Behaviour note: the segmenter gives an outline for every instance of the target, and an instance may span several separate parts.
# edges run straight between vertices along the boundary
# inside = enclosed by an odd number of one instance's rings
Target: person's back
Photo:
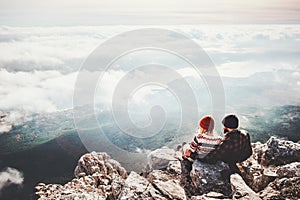
[[[241,162],[245,160],[252,154],[251,149],[250,138],[248,133],[244,131],[241,131],[236,129],[232,131],[227,133],[226,134],[222,142],[222,147],[224,147],[220,150],[223,151],[223,156],[220,157],[220,161],[221,160],[227,163],[236,163]],[[227,141],[227,143],[224,144],[224,141]]]
[[[202,134],[197,134],[199,135],[195,136],[194,141],[192,141],[191,145],[196,146],[197,158],[205,157],[209,152],[213,151],[222,140],[222,137],[215,135],[216,134],[210,135],[204,133]]]
[[[212,151],[200,160],[209,163],[214,163],[220,160],[228,163],[231,169],[232,173],[240,173],[235,163],[241,162],[245,160],[251,156],[252,151],[249,134],[247,132],[238,130],[238,118],[234,115],[229,115],[224,118],[222,122],[224,126],[224,137],[222,141],[215,150]]]
[[[194,137],[193,141],[185,146],[184,153],[183,157],[186,158],[192,158],[192,159],[205,157],[209,152],[215,149],[218,144],[222,141],[222,137],[218,136],[214,133],[214,120],[212,116],[205,116],[200,119],[199,124],[199,130],[198,134]]]

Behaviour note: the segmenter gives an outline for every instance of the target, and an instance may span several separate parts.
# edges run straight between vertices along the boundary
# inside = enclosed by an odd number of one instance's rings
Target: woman
[[[191,159],[202,158],[207,155],[210,151],[214,150],[218,144],[222,141],[222,137],[218,136],[214,133],[214,128],[215,122],[213,117],[208,115],[207,115],[203,117],[202,117],[199,122],[199,126],[200,126],[198,134],[194,137],[194,139],[190,144],[190,145],[187,144],[184,149],[184,153],[183,158],[186,159]]]

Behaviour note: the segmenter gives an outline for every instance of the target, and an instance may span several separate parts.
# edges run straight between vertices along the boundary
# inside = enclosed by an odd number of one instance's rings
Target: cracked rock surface
[[[170,200],[174,199],[183,200],[198,200],[237,199],[246,200],[255,199],[300,199],[300,164],[299,160],[300,156],[300,144],[272,137],[265,144],[259,143],[252,143],[253,154],[250,158],[238,165],[241,171],[241,175],[235,174],[229,176],[227,163],[219,162],[213,165],[195,161],[189,174],[190,181],[182,181],[186,170],[180,161],[174,157],[181,157],[181,152],[165,147],[151,152],[148,157],[148,163],[143,173],[139,174],[133,171],[129,173],[122,167],[120,163],[110,157],[107,153],[101,152],[93,152],[83,155],[79,160],[74,172],[75,178],[64,185],[39,183],[36,187],[37,193],[40,200],[56,200],[60,199],[71,200],[76,199],[99,200],[104,199],[111,200],[124,199]]]

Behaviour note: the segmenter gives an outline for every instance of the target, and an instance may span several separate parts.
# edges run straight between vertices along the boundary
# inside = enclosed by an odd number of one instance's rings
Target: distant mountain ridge
[[[73,115],[73,109],[52,113],[36,114],[28,117],[29,120],[12,126],[12,128],[9,132],[0,134],[0,154],[7,154],[25,150],[52,140],[62,135],[66,134],[68,135],[77,134],[74,124]],[[241,128],[248,130],[251,136],[253,142],[259,141],[266,142],[270,136],[278,136],[293,141],[300,141],[300,135],[298,130],[300,130],[300,106],[296,105],[286,105],[284,106],[268,108],[248,107],[238,108],[237,113],[241,120]],[[144,139],[133,138],[123,134],[115,127],[109,125],[113,119],[109,112],[104,111],[97,114],[97,119],[102,123],[107,125],[102,129],[106,132],[106,136],[116,145],[124,150],[134,152],[137,148],[142,149],[148,149],[153,150],[165,145],[170,146],[176,145],[179,141],[174,141],[174,127],[171,126],[167,127],[166,131],[153,137]],[[184,140],[191,137],[196,132],[197,123],[195,122],[195,126],[189,125],[184,128],[184,132],[176,136]],[[90,118],[94,113],[87,113],[85,120],[81,123],[85,123],[87,128],[92,131],[94,127],[89,127],[88,123]],[[84,107],[80,108],[83,116],[86,111]]]

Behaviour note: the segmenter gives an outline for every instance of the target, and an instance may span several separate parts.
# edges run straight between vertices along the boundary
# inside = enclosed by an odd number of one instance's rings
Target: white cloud
[[[10,71],[22,71],[45,70],[57,70],[65,72],[75,71],[78,70],[81,64],[91,52],[95,48],[106,39],[117,33],[124,30],[117,27],[50,27],[46,28],[32,27],[28,28],[24,27],[0,27],[0,51],[2,52],[0,56],[0,67],[5,68]]]
[[[5,70],[0,70],[0,110],[22,110],[32,112],[49,112],[64,108],[70,108],[72,105],[72,97],[75,83],[76,73],[72,73],[64,75],[59,72],[55,71],[45,71],[23,72],[9,72]]]
[[[24,110],[28,112],[49,112],[72,107],[72,100],[77,71],[84,60],[99,44],[112,36],[125,31],[145,27],[139,26],[103,26],[101,27],[0,27],[0,34],[0,85],[0,110]],[[299,25],[198,25],[196,26],[167,26],[161,27],[181,32],[198,43],[208,54],[216,66],[221,76],[226,77],[245,78],[257,73],[265,72],[274,73],[281,70],[289,70],[294,73],[286,76],[272,79],[270,84],[278,84],[292,78],[292,80],[298,78],[300,43],[299,39],[300,31]],[[121,78],[126,74],[126,70],[130,69],[129,65],[135,65],[139,66],[145,63],[162,63],[174,68],[183,77],[199,78],[193,69],[177,58],[166,56],[167,52],[150,53],[146,52],[142,53],[127,55],[132,58],[120,60],[120,70],[108,70],[102,80],[102,87],[100,92],[96,93],[96,103],[106,103],[111,100],[115,88]],[[148,94],[152,95],[151,91],[141,90],[135,94],[134,99],[140,103]],[[195,87],[202,89],[202,85],[198,82]],[[93,77],[92,72],[87,72],[87,77]],[[295,93],[290,89],[285,92]],[[293,84],[298,85],[297,81]]]
[[[11,184],[21,185],[23,182],[24,181],[23,174],[19,171],[13,168],[8,167],[7,169],[1,172],[0,173],[0,192],[3,188],[3,187],[7,186]]]
[[[287,70],[297,70],[297,65],[291,65],[287,63],[267,64],[263,64],[258,62],[252,61],[242,61],[240,62],[231,62],[222,64],[218,66],[217,67],[218,70],[221,76],[228,77],[234,77],[239,78],[244,77],[248,77],[254,74],[261,72],[275,72],[282,69]]]
[[[297,72],[292,73],[292,76],[296,77],[300,77],[300,72],[299,71],[295,71]]]
[[[183,77],[190,77],[188,76],[192,77],[199,78],[199,76],[197,72],[192,68],[190,68],[184,67],[186,68],[178,69],[177,72]]]
[[[3,133],[9,132],[11,130],[12,126],[12,124],[8,123],[0,122],[0,135]]]
[[[81,64],[94,49],[100,44],[115,35],[132,29],[145,28],[142,26],[113,26],[91,27],[7,27],[2,26],[0,29],[0,51],[2,52],[0,56],[0,68],[4,68],[10,71],[56,70],[64,73],[77,71]],[[292,64],[298,64],[300,60],[299,56],[300,48],[300,43],[299,39],[300,31],[299,25],[199,25],[195,26],[161,26],[161,28],[165,28],[181,32],[191,39],[195,40],[208,54],[217,65],[227,64],[233,62],[248,62],[254,60],[262,65],[261,69],[265,67],[263,64],[275,64],[278,62]]]

